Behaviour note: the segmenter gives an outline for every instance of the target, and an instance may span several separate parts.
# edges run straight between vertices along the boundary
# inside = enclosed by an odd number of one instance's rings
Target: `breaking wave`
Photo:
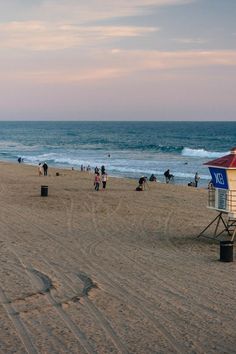
[[[230,153],[231,152],[220,152],[208,151],[204,149],[198,149],[184,148],[182,151],[181,155],[187,157],[191,157],[208,158],[217,158],[221,157]]]

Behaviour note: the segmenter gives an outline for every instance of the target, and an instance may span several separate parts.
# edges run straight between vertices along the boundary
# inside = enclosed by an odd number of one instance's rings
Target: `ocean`
[[[46,161],[51,167],[80,169],[81,164],[92,167],[105,165],[109,175],[121,177],[138,178],[142,175],[149,177],[153,172],[160,181],[164,181],[163,172],[168,169],[175,176],[174,183],[185,184],[193,180],[196,171],[201,177],[199,186],[206,186],[210,178],[207,167],[203,167],[203,163],[226,154],[236,145],[236,122],[80,122],[5,122],[1,121],[0,126],[0,160],[4,161],[17,162],[18,157],[22,157],[25,164],[38,165],[38,163]]]

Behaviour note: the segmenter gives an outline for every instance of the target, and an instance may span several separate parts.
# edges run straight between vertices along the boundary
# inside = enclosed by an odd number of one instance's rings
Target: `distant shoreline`
[[[67,168],[63,166],[58,165],[56,166],[52,166],[48,165],[49,169],[49,177],[50,175],[50,170],[53,170],[56,174],[57,170],[63,171],[67,171],[78,172],[82,174],[85,173],[92,176],[94,173],[94,167],[91,167],[91,171],[90,172],[86,171],[82,171],[78,168],[71,169],[73,168],[71,167]],[[162,184],[166,185],[179,186],[189,186],[185,183],[179,183],[171,182],[168,184],[165,181],[163,175],[163,181],[162,181],[157,178],[157,182],[155,182],[149,181],[149,174],[145,175],[147,178],[147,183],[150,184]],[[138,184],[138,181],[141,176],[141,175],[136,178],[137,177],[130,176],[126,176],[110,174],[108,169],[107,171],[109,177],[119,180],[127,180],[136,181]],[[33,164],[22,162],[23,163],[13,162],[15,161],[0,160],[0,163],[8,164],[18,166],[16,165],[23,166],[27,166],[37,168],[38,164]],[[200,184],[197,188],[198,189],[207,189],[207,182],[205,185]],[[36,176],[37,174],[37,170],[35,170],[36,172]],[[196,188],[194,187],[188,187],[191,188]]]

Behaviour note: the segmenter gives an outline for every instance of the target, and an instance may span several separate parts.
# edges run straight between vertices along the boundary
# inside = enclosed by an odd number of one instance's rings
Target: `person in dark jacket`
[[[101,167],[101,173],[102,175],[105,174],[105,166],[103,164]]]
[[[45,161],[43,165],[42,168],[43,166],[44,176],[47,176],[48,170],[48,166],[46,162]]]
[[[153,174],[152,173],[149,179],[149,181],[154,182],[158,181],[157,180],[156,176]]]
[[[174,176],[171,174],[170,175],[170,171],[168,168],[168,170],[164,172],[165,180],[166,178],[166,183],[169,183],[171,179],[173,179]]]

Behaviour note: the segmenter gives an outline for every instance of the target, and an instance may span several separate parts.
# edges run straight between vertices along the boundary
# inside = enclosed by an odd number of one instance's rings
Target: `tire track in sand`
[[[126,348],[119,338],[107,319],[90,299],[87,293],[86,285],[86,281],[87,275],[80,272],[75,275],[79,281],[83,283],[84,287],[82,298],[83,298],[83,304],[86,309],[95,320],[98,326],[100,326],[112,341],[116,348],[118,352],[124,354],[129,354]],[[46,263],[48,268],[51,268],[53,272],[59,273],[61,278],[64,280],[64,284],[69,288],[76,294],[76,289],[72,285],[72,280],[69,275],[63,274],[56,269],[48,262],[44,259],[42,259],[42,262]]]
[[[49,277],[39,271],[35,269],[31,266],[26,267],[20,257],[14,252],[15,256],[18,260],[22,267],[26,272],[29,277],[31,282],[33,286],[38,290],[35,291],[41,293],[43,292],[49,303],[57,312],[66,324],[67,326],[80,341],[82,341],[87,353],[94,353],[94,350],[89,346],[85,340],[84,335],[78,329],[73,322],[63,310],[60,305],[56,301],[53,296],[50,290],[52,289],[52,283]],[[112,340],[119,353],[127,354],[128,353],[125,347],[107,320],[92,302],[87,297],[83,297],[84,304],[86,305],[87,309],[96,320],[103,329]],[[68,215],[69,213],[71,216],[67,221],[67,226],[70,231],[73,209],[73,202],[70,203]],[[21,218],[24,217],[22,213],[20,213]],[[49,263],[44,259],[43,259],[44,263]],[[70,298],[65,301],[71,300]],[[61,244],[58,246],[61,248]]]
[[[84,304],[89,312],[95,319],[98,324],[102,327],[104,331],[111,339],[113,343],[118,351],[119,352],[123,354],[128,354],[127,350],[108,321],[99,310],[92,302],[89,298],[90,297],[84,296],[86,297],[83,297]],[[72,223],[74,212],[74,206],[73,199],[71,199],[71,202],[69,208],[66,208],[66,212],[68,216],[67,221],[68,234],[71,236],[72,234]],[[76,290],[71,286],[71,282],[67,282],[69,281],[65,279],[69,277],[65,275],[64,275],[64,280],[67,284],[72,290],[72,292]],[[87,203],[85,203],[87,210],[91,210],[88,207]],[[77,275],[77,276],[80,280],[81,282],[81,276]],[[118,207],[118,209],[120,205],[119,203]]]
[[[29,333],[20,317],[19,313],[17,312],[11,302],[7,297],[3,289],[0,286],[0,298],[1,304],[5,310],[9,318],[15,327],[16,333],[20,339],[27,353],[32,354],[37,354],[38,352],[33,343],[31,339],[31,334]]]
[[[92,247],[90,247],[90,251],[93,256],[98,256],[96,251],[96,247],[103,242],[105,246],[106,242],[104,235],[105,231],[103,227],[103,235],[98,234],[100,229],[96,222],[96,218],[95,213],[93,213],[94,230],[96,230],[96,234],[101,241],[98,240],[93,243]],[[165,283],[165,288],[169,289],[169,292],[175,296],[175,300],[176,302],[176,297],[185,302],[189,299],[183,294],[178,292],[176,293],[175,289],[166,282],[162,278],[158,277],[156,273],[152,273],[154,278],[160,280]],[[194,307],[191,301],[190,305],[191,305],[189,309],[191,310],[193,315],[201,321],[201,317],[202,316],[198,315],[199,308],[204,311],[207,315],[212,314],[208,308],[203,309],[201,304],[195,304]],[[171,215],[170,213],[166,219],[164,228],[164,232],[167,233],[169,226],[169,222]],[[122,253],[118,253],[118,257],[123,257],[127,258],[133,262],[138,263],[132,258],[127,256]],[[186,307],[183,307],[182,303],[177,303],[179,309],[186,310]],[[135,299],[137,293],[135,293],[129,288],[128,290]],[[149,308],[150,312],[153,310],[149,303],[144,303],[148,309]],[[122,279],[118,273],[114,274],[114,269],[113,273],[116,277],[116,279]],[[149,274],[150,270],[143,264],[142,266]],[[175,311],[172,308],[172,313],[174,312],[178,318],[178,311]],[[172,302],[168,302],[165,297],[163,297],[169,306]],[[112,251],[117,253],[117,249],[113,248],[112,247]],[[110,249],[108,243],[105,247],[106,249]],[[171,246],[174,250],[176,252],[175,246],[171,244]],[[94,207],[90,210],[94,211]],[[158,317],[162,317],[159,314]],[[191,325],[194,327],[194,324]],[[136,277],[138,281],[139,279]],[[144,293],[142,296],[146,294]]]
[[[100,278],[103,284],[105,283],[107,286],[108,294],[112,287],[113,291],[113,295],[115,296],[119,295],[122,300],[127,302],[126,303],[137,312],[138,311],[152,323],[155,327],[159,333],[161,337],[167,341],[177,353],[183,353],[186,348],[179,344],[175,339],[153,314],[150,311],[146,310],[145,305],[143,299],[138,299],[136,295],[134,299],[133,294],[130,294],[126,289],[121,286],[116,282],[109,276],[103,270],[98,264],[94,264],[84,251],[81,249],[75,251],[73,248],[66,246],[58,239],[57,235],[44,229],[40,226],[34,223],[33,226],[40,230],[45,235],[52,239],[62,247],[62,249],[67,249],[76,260],[78,259],[78,251],[85,257],[87,267],[89,268],[92,274],[93,274],[96,269],[96,277]],[[26,218],[28,217],[19,212],[14,210],[21,218]]]
[[[124,287],[119,285],[115,282],[109,277],[103,271],[100,267],[98,269],[98,263],[94,264],[90,262],[92,269],[91,267],[93,273],[95,266],[99,272],[99,276],[107,285],[108,290],[110,289],[112,284],[113,294],[117,296],[117,294],[128,302],[130,306],[135,308],[136,312],[138,308],[142,313],[142,315],[149,319],[155,326],[158,330],[161,335],[166,339],[177,352],[184,352],[187,348],[179,345],[166,328],[161,325],[160,321],[157,320],[150,311],[145,310],[145,304],[143,303],[143,299],[140,299],[136,296],[134,299],[135,294],[131,294],[124,289]],[[51,233],[47,232],[42,228],[36,224],[34,226],[41,230],[44,234],[46,233],[50,239],[53,238],[56,242],[60,244],[61,248],[66,246],[60,242],[56,234]],[[69,250],[74,254],[75,250],[68,247],[65,247]],[[83,250],[81,251],[88,261],[87,254],[84,254]],[[77,259],[78,257],[76,254],[75,258]]]
[[[178,343],[178,342],[161,323],[157,318],[153,316],[152,310],[147,310],[150,304],[142,298],[141,302],[137,295],[137,293],[132,291],[131,288],[127,289],[122,286],[118,285],[118,283],[113,281],[110,277],[106,275],[109,280],[109,286],[113,285],[113,289],[116,289],[120,296],[124,298],[131,306],[135,305],[137,311],[137,307],[142,314],[142,315],[146,317],[154,324],[161,336],[163,336],[171,345],[177,353],[183,353],[183,351],[187,349]],[[99,228],[96,221],[96,215],[93,203],[91,208],[92,216],[92,220],[94,225],[94,229],[97,236],[101,239],[101,233],[99,232]],[[96,246],[98,241],[95,241]],[[161,318],[160,314],[157,315]],[[103,272],[101,269],[101,273]]]
[[[74,323],[64,310],[62,309],[61,304],[56,301],[51,291],[53,288],[53,283],[49,277],[45,274],[38,270],[33,268],[31,265],[26,266],[21,258],[12,248],[12,246],[8,245],[9,250],[13,253],[24,271],[27,275],[36,293],[40,294],[44,294],[46,299],[49,304],[60,317],[64,323],[66,327],[70,330],[79,343],[81,347],[81,353],[94,354],[96,353],[90,345],[87,340],[84,334]],[[22,320],[18,321],[12,322],[17,325],[17,328],[19,332],[20,338],[24,340],[24,344],[31,345],[27,341],[27,332],[24,325]],[[0,293],[0,299],[2,298],[5,305],[10,301],[4,301],[5,300],[3,289]],[[10,228],[13,233],[14,229],[7,225],[9,230]],[[37,353],[37,351],[33,351],[33,346],[32,348],[32,353]],[[11,311],[6,312],[10,315]],[[13,318],[11,315],[11,319]],[[28,352],[31,353],[31,351]]]

